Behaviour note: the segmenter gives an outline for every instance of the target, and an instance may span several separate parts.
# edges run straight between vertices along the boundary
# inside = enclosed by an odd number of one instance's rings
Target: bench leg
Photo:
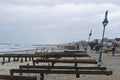
[[[31,57],[29,57],[29,61],[31,61]]]
[[[40,80],[44,80],[44,73],[40,73]]]
[[[54,66],[54,62],[52,62],[52,66]]]
[[[77,67],[77,63],[75,63],[75,67]]]
[[[27,57],[25,57],[25,62],[27,62]]]
[[[22,64],[23,62],[23,58],[22,57],[20,61],[21,61]]]
[[[76,74],[76,78],[80,78],[80,75],[78,74]]]
[[[3,57],[2,65],[3,65],[5,61],[5,57]]]
[[[14,75],[12,71],[10,71],[10,75]]]
[[[15,57],[13,57],[13,61],[15,61]]]
[[[33,66],[35,66],[35,61],[33,61]]]
[[[34,57],[32,57],[32,62],[34,59]]]
[[[8,62],[10,62],[10,57],[8,57]]]

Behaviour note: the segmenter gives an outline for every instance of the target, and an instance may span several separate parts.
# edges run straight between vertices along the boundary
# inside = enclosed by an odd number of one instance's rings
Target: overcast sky
[[[120,37],[120,4],[119,6],[120,2],[119,0],[105,0],[107,1],[99,0],[0,0],[0,43],[32,43],[30,44],[36,43],[40,44],[59,43],[73,42],[75,41],[86,40],[87,42],[90,30],[92,29],[92,33],[91,40],[96,39],[96,38],[101,39],[103,27],[102,24],[103,19],[104,21],[104,15],[106,10],[108,10],[108,17],[109,23],[106,27],[105,37],[109,38],[111,39],[116,37]]]

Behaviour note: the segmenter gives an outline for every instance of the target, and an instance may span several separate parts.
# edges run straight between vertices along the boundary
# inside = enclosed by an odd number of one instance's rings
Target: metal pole
[[[103,47],[104,37],[105,31],[105,27],[104,25],[103,32],[101,44],[101,47],[99,57],[98,62],[102,62],[102,57]]]
[[[107,17],[108,11],[106,11],[105,16],[105,18],[103,22],[102,21],[103,27],[103,32],[101,44],[100,47],[101,45],[99,57],[98,59],[98,62],[102,62],[102,57],[103,47],[104,37],[105,31],[105,27],[108,23],[108,21]]]
[[[89,43],[91,35],[92,35],[92,28],[89,34],[88,43]]]
[[[89,34],[88,42],[88,44],[91,36]]]

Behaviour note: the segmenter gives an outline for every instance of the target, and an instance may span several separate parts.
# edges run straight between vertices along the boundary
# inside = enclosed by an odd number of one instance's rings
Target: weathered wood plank
[[[57,57],[55,58],[59,57],[57,58],[66,57],[91,57],[87,54],[85,54],[81,53],[83,54],[79,53],[63,53],[59,54],[50,54],[42,55],[42,57],[49,57],[47,58],[52,57]]]
[[[20,65],[19,68],[22,69],[42,69],[40,68],[47,69],[72,69],[85,70],[106,70],[106,67],[82,67],[68,66],[50,66],[36,65],[37,66],[29,65]]]
[[[93,59],[35,59],[37,60],[33,60],[33,65],[35,65],[35,63],[44,62],[51,62],[52,64],[57,63],[83,63],[87,64],[85,63],[90,64],[97,64],[97,61]]]
[[[0,79],[11,80],[37,80],[36,76],[17,76],[5,75],[0,75]]]
[[[58,74],[80,74],[93,75],[112,75],[112,71],[108,71],[104,70],[103,71],[99,70],[76,70],[78,71],[74,70],[45,70],[41,69],[43,70],[40,70],[36,69],[38,70],[32,69],[11,69],[10,72],[11,76],[12,75],[15,73],[45,73]]]
[[[85,53],[85,51],[79,50],[64,50],[65,53]]]

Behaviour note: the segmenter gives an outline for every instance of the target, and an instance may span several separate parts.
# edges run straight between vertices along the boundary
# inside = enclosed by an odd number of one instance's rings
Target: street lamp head
[[[92,28],[89,34],[90,37],[92,34]]]
[[[102,23],[104,27],[108,24],[108,20],[107,17],[108,11],[106,11],[105,16],[105,18],[103,22]]]
[[[103,22],[103,26],[105,27],[108,23],[109,22]]]

